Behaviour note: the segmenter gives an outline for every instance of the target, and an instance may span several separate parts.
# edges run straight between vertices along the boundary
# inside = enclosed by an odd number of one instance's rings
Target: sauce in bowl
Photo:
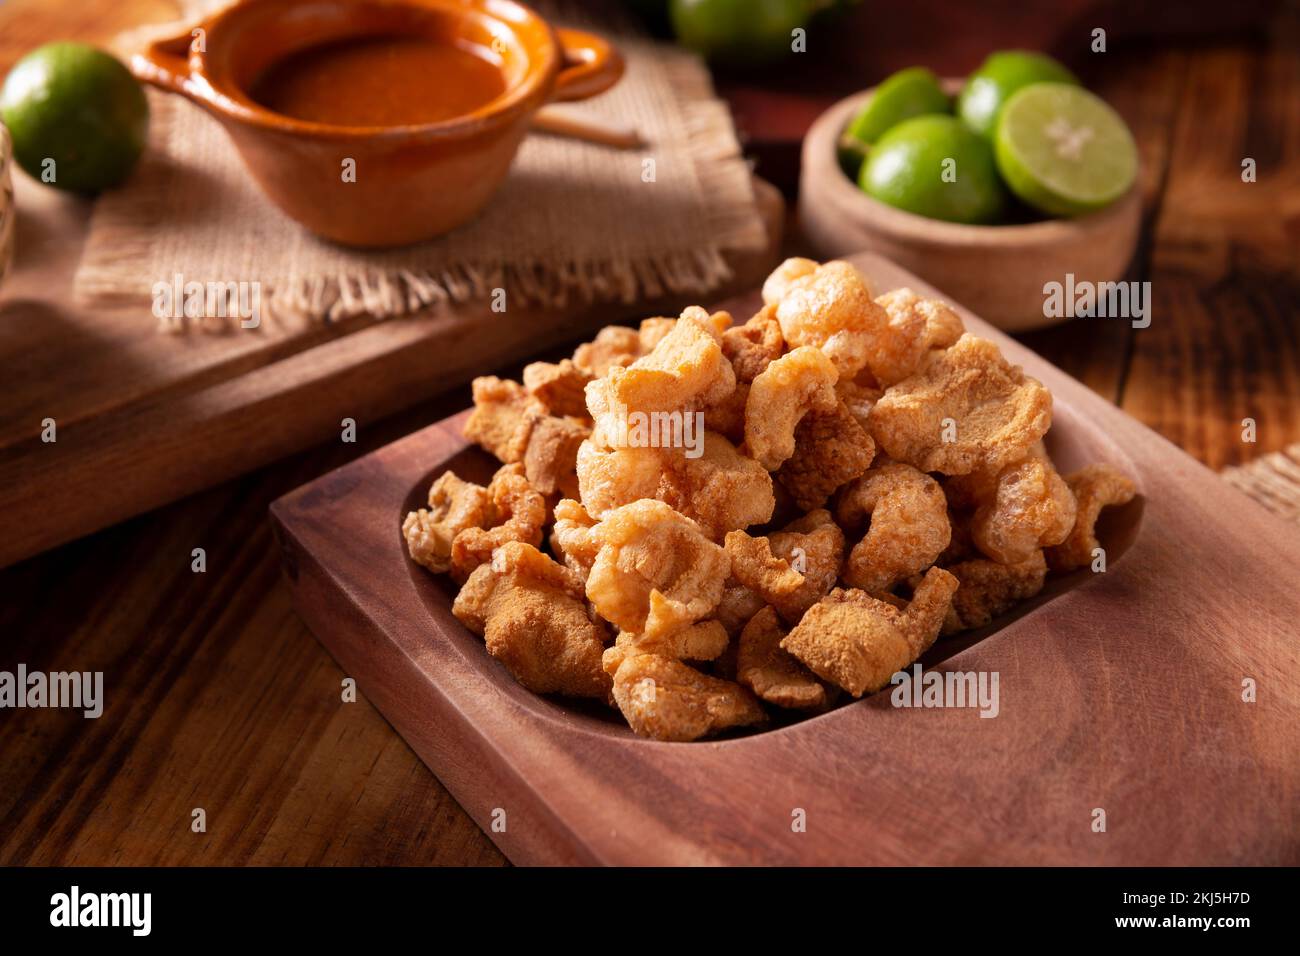
[[[271,65],[253,84],[249,95],[255,102],[272,111],[296,119],[330,125],[377,128],[435,123],[466,115],[492,101],[506,90],[506,80],[500,68],[488,59],[488,51],[473,45],[461,45],[420,37],[374,36],[334,42],[300,50]]]

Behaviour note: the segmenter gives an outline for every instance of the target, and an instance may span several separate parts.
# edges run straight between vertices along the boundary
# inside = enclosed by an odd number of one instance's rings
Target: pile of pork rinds
[[[1093,530],[1100,510],[1132,499],[1134,482],[1105,464],[1060,476],[1041,443],[1052,422],[1052,395],[989,342],[965,333],[960,317],[945,304],[902,289],[874,298],[866,281],[849,263],[788,259],[766,280],[761,310],[743,324],[696,307],[633,327],[606,327],[569,360],[527,366],[522,383],[479,377],[465,434],[504,463],[485,488],[445,471],[429,489],[428,506],[406,516],[402,529],[412,559],[462,585],[452,610],[523,686],[537,693],[596,698],[618,708],[636,734],[682,742],[768,721],[774,708],[814,713],[883,688],[942,636],[982,626],[1042,590],[1047,574],[1091,565],[1099,545]]]

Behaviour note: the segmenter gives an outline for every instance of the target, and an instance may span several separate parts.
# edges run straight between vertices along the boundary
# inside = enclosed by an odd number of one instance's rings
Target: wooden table
[[[0,669],[103,670],[107,707],[98,721],[57,710],[0,711],[0,864],[503,864],[502,856],[367,702],[341,700],[343,674],[291,610],[266,518],[268,502],[305,481],[466,405],[465,389],[361,429],[356,445],[328,444],[0,572]],[[1133,125],[1146,163],[1147,234],[1134,277],[1152,282],[1154,317],[1150,329],[1133,330],[1123,323],[1082,321],[1023,338],[1027,344],[1214,468],[1300,442],[1300,268],[1300,29],[1295,12],[1276,13],[1268,33],[1207,40],[1127,44],[1082,73]],[[9,1],[0,4],[0,69],[34,45],[60,36],[100,40],[125,27],[175,15],[165,0]],[[1239,164],[1248,155],[1258,162],[1259,182],[1242,184]],[[1242,443],[1240,421],[1257,419],[1258,443]],[[191,550],[206,549],[207,572],[191,571]],[[206,833],[190,828],[195,808],[206,811]],[[1004,34],[983,39],[983,46],[1008,45]],[[746,88],[749,107],[764,91]],[[849,91],[827,88],[827,100]]]

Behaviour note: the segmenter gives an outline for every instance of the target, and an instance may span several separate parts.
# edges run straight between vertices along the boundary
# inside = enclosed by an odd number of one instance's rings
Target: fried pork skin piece
[[[575,351],[572,361],[580,369],[594,378],[603,377],[611,368],[631,365],[641,354],[640,337],[638,330],[622,326],[606,326],[599,331],[592,342],[579,345]]]
[[[806,346],[796,348],[770,364],[751,384],[745,407],[745,451],[768,471],[774,471],[794,453],[796,444],[795,431],[802,418],[811,411],[834,412],[838,402],[834,387],[839,376],[832,362],[818,349]]]
[[[871,411],[876,403],[884,394],[884,390],[875,384],[860,380],[864,377],[860,375],[858,380],[840,380],[836,386],[837,396],[863,428],[869,432]]]
[[[490,560],[495,549],[509,542],[523,542],[535,547],[541,544],[543,528],[548,517],[545,498],[528,483],[520,463],[501,466],[486,489],[491,501],[491,525],[485,528],[469,527],[459,532],[453,540],[451,555],[451,572],[454,579],[462,583],[480,565]]]
[[[600,548],[586,581],[586,593],[599,615],[621,629],[655,639],[707,617],[719,603],[731,567],[725,550],[705,537],[697,524],[658,500],[644,499],[613,510],[605,516],[594,532]]]
[[[471,630],[484,637],[488,652],[505,666],[521,685],[536,693],[557,693],[572,696],[608,699],[612,683],[600,664],[606,633],[602,625],[590,619],[583,598],[581,578],[526,543],[510,542],[498,548],[491,562],[480,565],[468,579],[453,604],[453,614]]]
[[[866,534],[853,548],[843,570],[844,581],[852,587],[875,593],[887,591],[896,583],[920,572],[931,565],[949,544],[951,534],[946,497],[936,480],[909,465],[889,461],[875,467],[842,491],[835,516],[845,529],[857,529],[870,519]]]
[[[948,347],[956,343],[965,330],[960,318],[946,303],[922,298],[910,289],[903,288],[878,296],[875,301],[886,311],[889,320],[874,340],[868,364],[875,379],[882,386],[892,385],[912,375],[921,367],[931,350]]]
[[[688,742],[729,728],[761,724],[767,719],[761,705],[749,690],[737,684],[706,675],[686,664],[654,654],[640,654],[626,659],[616,671],[613,681],[613,698],[633,731],[639,735],[663,741]]]
[[[850,263],[836,260],[824,264],[791,282],[777,305],[777,317],[785,341],[791,349],[803,346],[817,347],[830,358],[843,378],[852,378],[867,366],[875,343],[888,322],[886,311],[873,300],[868,283]]]
[[[428,495],[428,508],[409,513],[403,523],[402,532],[412,559],[435,573],[447,573],[451,568],[452,544],[457,534],[468,528],[479,528],[491,525],[493,514],[491,496],[487,488],[461,479],[454,472],[446,471],[432,483]]]
[[[464,427],[465,437],[481,446],[504,463],[518,462],[523,459],[534,422],[538,416],[545,413],[544,407],[519,383],[490,376],[473,379],[472,388],[474,408]]]
[[[722,597],[714,613],[714,618],[721,622],[731,637],[737,637],[751,618],[766,605],[762,598],[750,589],[736,582],[733,576],[726,584]]]
[[[552,552],[569,568],[577,572],[585,581],[600,546],[594,531],[597,521],[588,514],[579,501],[570,499],[560,499],[553,511],[553,525],[549,539]]]
[[[651,351],[625,368],[614,367],[603,377],[588,384],[585,395],[588,410],[595,422],[596,441],[613,448],[628,425],[627,417],[634,412],[691,411],[714,405],[729,395],[736,386],[734,372],[722,352],[719,333],[706,312],[698,307],[690,307]]]
[[[1022,602],[1037,595],[1044,586],[1047,569],[1043,551],[1036,551],[1028,559],[1012,564],[1003,564],[980,558],[955,563],[946,569],[960,582],[941,632],[946,635],[969,629],[982,627]]]
[[[703,411],[705,428],[722,435],[732,442],[738,444],[744,441],[745,417],[746,405],[750,388],[748,384],[738,382],[731,394],[719,402]]]
[[[743,325],[729,328],[721,335],[723,352],[731,363],[738,382],[749,384],[786,350],[774,305],[767,305]]]
[[[1103,507],[1127,504],[1136,496],[1136,485],[1132,480],[1108,464],[1093,464],[1069,475],[1064,479],[1077,500],[1077,514],[1072,530],[1060,545],[1047,549],[1047,560],[1054,571],[1067,571],[1090,565],[1094,559],[1093,551],[1101,547],[1095,533],[1095,526]]]
[[[980,473],[953,480],[956,485],[973,479],[972,495],[977,505],[971,520],[971,539],[981,552],[1000,564],[1015,564],[1031,557],[1042,547],[1061,544],[1075,525],[1076,505],[1074,496],[1045,453],[1035,451],[1027,459],[1004,467],[993,479]]]
[[[606,672],[612,676],[627,657],[642,654],[654,654],[676,660],[714,661],[724,653],[730,642],[730,636],[722,624],[714,619],[700,622],[657,638],[650,638],[645,635],[620,632],[614,645],[604,650],[602,664]]]
[[[725,547],[730,557],[733,578],[765,603],[771,605],[787,623],[796,624],[807,609],[827,594],[837,581],[846,543],[843,533],[827,511],[818,509],[768,537],[752,537],[742,531],[731,531],[726,538]]]
[[[911,464],[925,472],[937,471],[949,475],[964,475],[980,469],[993,472],[1023,457],[1051,426],[1052,397],[1045,387],[1005,361],[994,343],[965,334],[949,349],[933,352],[919,372],[889,388],[871,411],[870,430],[880,448],[895,460]]]
[[[872,463],[875,453],[875,442],[843,401],[838,401],[834,410],[829,412],[809,411],[795,429],[795,451],[782,465],[777,474],[778,480],[792,496],[797,506],[804,511],[811,511],[822,507],[837,489],[863,474]]]
[[[819,268],[819,263],[807,258],[793,257],[785,260],[767,277],[762,288],[762,300],[766,306],[777,306],[794,282],[806,276],[811,275]]]
[[[797,626],[780,643],[780,647],[795,656],[818,676],[858,697],[886,687],[892,675],[910,665],[933,644],[942,626],[958,582],[954,576],[941,568],[929,568],[905,611],[856,589],[836,589],[808,610]]]
[[[525,390],[552,415],[586,418],[588,414],[585,402],[585,386],[594,378],[591,373],[581,368],[568,358],[558,363],[534,362],[524,368],[522,377]]]
[[[559,417],[547,415],[535,418],[523,459],[525,475],[534,489],[544,495],[551,495],[557,492],[569,497],[577,497],[579,493],[576,469],[576,458],[579,447],[590,436],[590,427],[584,420],[576,417]]]
[[[686,458],[686,449],[631,447],[604,450],[591,441],[582,443],[576,460],[581,500],[588,513],[600,519],[613,509],[644,498],[655,498],[698,523],[710,540],[719,541],[727,531],[769,521],[775,505],[771,475],[757,462],[740,454],[725,437],[705,430],[700,458]]]
[[[737,657],[737,682],[754,692],[761,699],[779,707],[795,709],[823,709],[828,700],[825,686],[793,656],[779,646],[785,635],[776,612],[772,607],[765,607],[752,617],[740,635]]]

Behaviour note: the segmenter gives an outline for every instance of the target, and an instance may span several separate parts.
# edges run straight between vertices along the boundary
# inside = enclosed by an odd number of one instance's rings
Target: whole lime
[[[793,30],[806,26],[813,13],[825,5],[824,0],[671,0],[669,11],[674,32],[681,43],[715,61],[738,65],[770,62],[792,52]]]
[[[1033,83],[1050,82],[1079,84],[1073,74],[1056,60],[1041,53],[1013,50],[992,53],[977,70],[968,77],[958,96],[956,107],[957,114],[972,130],[988,138],[993,136],[998,116],[1003,105],[1018,90]]]
[[[140,85],[120,61],[99,49],[80,43],[60,42],[43,45],[22,58],[9,73],[0,92],[0,118],[12,133],[15,157],[20,166],[36,179],[63,190],[89,194],[121,183],[134,167],[145,146],[149,116],[148,105]]]
[[[997,171],[991,145],[953,116],[925,115],[907,120],[889,130],[876,142],[861,170],[858,184],[866,193],[885,203],[922,216],[959,223],[984,224],[998,221],[1003,212],[1007,196]]]
[[[846,127],[845,135],[869,146],[892,127],[917,115],[951,113],[951,104],[934,73],[924,67],[911,67],[892,74],[877,86],[862,109]]]

